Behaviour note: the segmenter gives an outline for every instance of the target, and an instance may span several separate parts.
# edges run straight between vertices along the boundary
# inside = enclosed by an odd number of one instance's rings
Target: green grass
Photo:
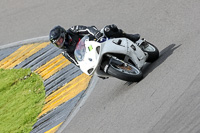
[[[37,117],[41,110],[44,103],[45,95],[44,87],[43,85],[43,81],[40,76],[36,74],[31,72],[30,69],[12,69],[8,70],[0,69],[0,133],[28,133],[32,130],[32,126],[34,125],[37,120]]]

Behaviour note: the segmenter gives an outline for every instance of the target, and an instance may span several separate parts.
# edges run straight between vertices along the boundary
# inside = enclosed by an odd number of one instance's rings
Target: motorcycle
[[[89,36],[87,35],[82,38],[77,45],[75,50],[74,53],[75,58],[80,68],[85,74],[90,75],[97,75],[97,76],[105,79],[109,77],[114,77],[123,80],[131,82],[138,82],[143,78],[143,74],[141,70],[143,66],[144,66],[146,62],[153,62],[159,58],[159,52],[157,48],[152,44],[148,42],[144,39],[140,39],[134,43],[130,40],[126,38],[107,38],[104,33],[104,36],[99,40],[98,41],[90,40]]]

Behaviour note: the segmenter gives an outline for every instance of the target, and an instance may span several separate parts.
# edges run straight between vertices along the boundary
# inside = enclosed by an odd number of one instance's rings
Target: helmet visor
[[[61,48],[63,47],[65,40],[65,36],[63,35],[61,35],[55,42],[54,44],[58,47]]]
[[[64,39],[63,37],[59,37],[56,41],[55,43],[58,47],[63,43]]]

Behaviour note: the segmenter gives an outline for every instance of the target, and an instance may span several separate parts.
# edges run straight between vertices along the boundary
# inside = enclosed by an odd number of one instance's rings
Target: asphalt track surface
[[[200,44],[200,0],[173,0],[163,1],[155,0],[147,1],[143,0],[137,1],[130,0],[120,1],[105,1],[107,0],[95,1],[90,0],[84,1],[66,1],[62,0],[54,1],[39,0],[30,2],[23,0],[16,1],[12,0],[0,0],[0,46],[5,44],[32,38],[39,37],[48,35],[50,29],[59,24],[65,27],[70,27],[77,24],[86,25],[96,25],[100,30],[104,25],[114,23],[128,33],[139,33],[145,38],[157,46],[161,53],[160,58],[155,62],[147,67],[144,71],[145,78],[140,83],[129,83],[115,79],[102,80],[98,80],[95,87],[86,101],[74,117],[69,124],[63,124],[60,131],[70,133],[70,132],[77,133],[81,132],[94,133],[117,133],[130,133],[128,132],[140,133],[196,133],[200,132],[200,62]]]

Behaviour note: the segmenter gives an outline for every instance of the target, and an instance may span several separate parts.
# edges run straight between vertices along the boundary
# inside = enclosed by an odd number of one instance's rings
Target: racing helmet
[[[51,43],[55,44],[58,48],[63,48],[65,43],[68,43],[64,41],[66,41],[66,39],[67,33],[65,29],[64,28],[60,26],[57,26],[55,27],[51,30],[49,36],[49,41],[50,39]]]

